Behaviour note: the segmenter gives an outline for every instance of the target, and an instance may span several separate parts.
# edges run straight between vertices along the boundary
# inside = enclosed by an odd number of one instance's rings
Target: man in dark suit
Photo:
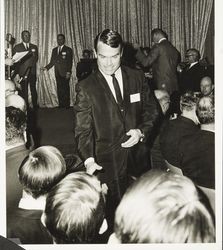
[[[177,71],[177,66],[180,61],[180,54],[178,50],[167,40],[167,34],[162,30],[157,28],[152,30],[151,34],[152,40],[154,44],[147,56],[141,51],[138,44],[134,44],[134,47],[137,49],[136,58],[144,67],[152,67],[153,77],[154,83],[156,89],[165,90],[169,93],[170,97],[173,92],[178,90]]]
[[[160,135],[160,143],[161,151],[165,160],[166,160],[171,164],[175,166],[179,167],[180,161],[179,144],[184,136],[190,135],[193,137],[197,132],[199,130],[198,125],[198,120],[196,114],[196,105],[198,98],[189,92],[180,97],[180,103],[181,115],[174,119],[168,121],[163,128]]]
[[[204,67],[200,65],[199,61],[200,57],[200,54],[198,50],[193,48],[191,48],[186,51],[186,62],[187,64],[180,74],[180,85],[181,93],[185,93],[187,91],[200,92],[200,85],[201,79],[205,76],[206,76],[205,68]]]
[[[65,37],[62,33],[57,35],[57,40],[58,46],[53,49],[52,52],[50,63],[43,68],[41,69],[45,70],[49,70],[50,68],[54,66],[57,86],[57,93],[58,97],[59,107],[63,107],[68,108],[70,107],[70,88],[69,83],[71,75],[71,72],[73,60],[73,52],[71,48],[65,45]]]
[[[132,162],[136,169],[138,160],[147,160],[148,154],[143,154],[141,148],[144,148],[144,142],[148,136],[158,115],[157,106],[146,83],[143,72],[120,65],[123,48],[123,43],[120,34],[112,30],[106,29],[97,36],[95,40],[95,55],[97,59],[98,70],[94,72],[87,78],[77,84],[77,95],[74,107],[75,113],[75,137],[77,144],[78,152],[84,163],[88,173],[92,173],[96,170],[99,179],[107,184],[108,188],[107,212],[111,217],[107,219],[112,223],[115,209],[127,187],[127,168]]]
[[[14,56],[16,52],[21,52],[28,51],[28,55],[27,53],[19,62],[15,64],[15,72],[19,74],[21,81],[21,96],[25,99],[27,106],[28,104],[28,85],[29,83],[32,100],[33,108],[35,109],[38,107],[37,102],[36,80],[36,64],[38,60],[38,50],[37,46],[31,43],[30,44],[30,40],[31,36],[29,31],[25,30],[21,33],[22,40],[23,42],[18,44],[14,46],[13,50],[13,54]]]
[[[214,116],[215,112],[214,103],[214,96],[205,96],[200,99],[197,105],[197,113],[198,119],[200,123],[200,129],[195,134],[191,134],[183,137],[179,145],[180,159],[180,164],[179,166],[182,170],[183,174],[193,180],[195,184],[208,188],[215,189],[215,128],[215,122]]]

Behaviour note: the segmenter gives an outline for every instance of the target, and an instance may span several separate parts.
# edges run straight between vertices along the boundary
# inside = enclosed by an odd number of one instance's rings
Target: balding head
[[[23,98],[16,94],[10,94],[12,95],[8,95],[5,100],[5,106],[7,107],[11,106],[19,109],[24,112],[26,112],[26,107],[25,100]]]
[[[16,87],[14,82],[10,80],[5,80],[5,97],[7,97],[9,95],[13,94],[17,94]]]
[[[211,79],[209,76],[204,76],[206,77],[203,77],[200,83],[200,87],[202,95],[205,96],[209,96],[212,92],[214,87]]]

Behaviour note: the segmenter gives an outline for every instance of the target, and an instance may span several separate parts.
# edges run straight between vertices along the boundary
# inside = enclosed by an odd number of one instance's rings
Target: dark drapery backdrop
[[[47,72],[40,72],[40,67],[45,65],[49,62],[52,48],[56,46],[56,35],[59,33],[64,33],[66,37],[66,44],[72,48],[74,52],[74,57],[73,72],[70,84],[71,90],[71,100],[74,101],[75,97],[75,93],[74,88],[77,81],[76,76],[76,65],[80,58],[84,48],[93,49],[93,40],[97,34],[105,28],[109,28],[114,29],[120,32],[124,40],[130,42],[137,42],[144,46],[151,46],[150,32],[154,28],[159,27],[166,31],[169,39],[177,48],[180,51],[183,59],[186,49],[192,47],[196,48],[201,52],[201,56],[211,54],[210,49],[206,51],[205,47],[213,48],[214,38],[210,36],[213,32],[213,21],[210,27],[210,19],[213,7],[213,0],[5,0],[5,33],[11,33],[16,39],[16,43],[21,42],[21,31],[27,28],[31,33],[31,42],[37,45],[39,49],[39,60],[37,65],[38,73],[37,87],[39,99],[39,103],[41,107],[50,107],[57,106],[56,83],[53,68]],[[209,35],[206,42],[207,32]]]

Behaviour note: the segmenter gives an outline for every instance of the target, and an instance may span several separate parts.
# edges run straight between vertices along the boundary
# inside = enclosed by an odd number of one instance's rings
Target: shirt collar
[[[121,77],[121,67],[119,67],[114,73],[117,79],[118,76],[118,78]],[[104,74],[100,69],[99,70],[105,78],[106,80],[109,79],[110,79],[111,75]]]
[[[43,210],[45,209],[46,199],[44,195],[44,197],[40,197],[36,199],[35,199],[31,196],[30,195],[22,198],[21,197],[18,207],[20,208],[30,210]]]
[[[190,68],[199,62],[197,61],[198,62],[194,62],[190,64],[189,68]]]
[[[162,38],[157,42],[160,43],[164,40],[168,40],[166,38]]]

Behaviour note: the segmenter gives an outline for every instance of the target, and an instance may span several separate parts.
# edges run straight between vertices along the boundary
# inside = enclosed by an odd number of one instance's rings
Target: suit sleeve
[[[154,95],[151,91],[145,78],[143,74],[143,82],[141,95],[142,101],[142,116],[141,121],[142,121],[138,128],[142,131],[145,136],[145,141],[147,140],[159,116],[159,110],[158,105],[155,99]]]
[[[141,50],[139,49],[138,49],[136,54],[135,56],[138,61],[145,67],[150,67],[158,57],[159,55],[159,50],[158,45],[154,45],[150,51],[148,55],[149,56],[145,56]]]
[[[56,56],[54,52],[54,49],[53,49],[51,54],[51,58],[49,64],[48,64],[44,67],[48,70],[54,66],[56,58]]]
[[[73,50],[71,49],[69,49],[68,58],[68,71],[66,72],[71,72],[72,68],[73,60]]]
[[[77,84],[76,87],[77,96],[76,97],[76,101],[74,105],[75,121],[75,126],[74,130],[75,134],[75,140],[77,147],[77,148],[79,155],[83,161],[90,157],[94,157],[94,152],[93,148],[94,148],[93,127],[92,111],[90,98],[89,97],[80,84]]]

